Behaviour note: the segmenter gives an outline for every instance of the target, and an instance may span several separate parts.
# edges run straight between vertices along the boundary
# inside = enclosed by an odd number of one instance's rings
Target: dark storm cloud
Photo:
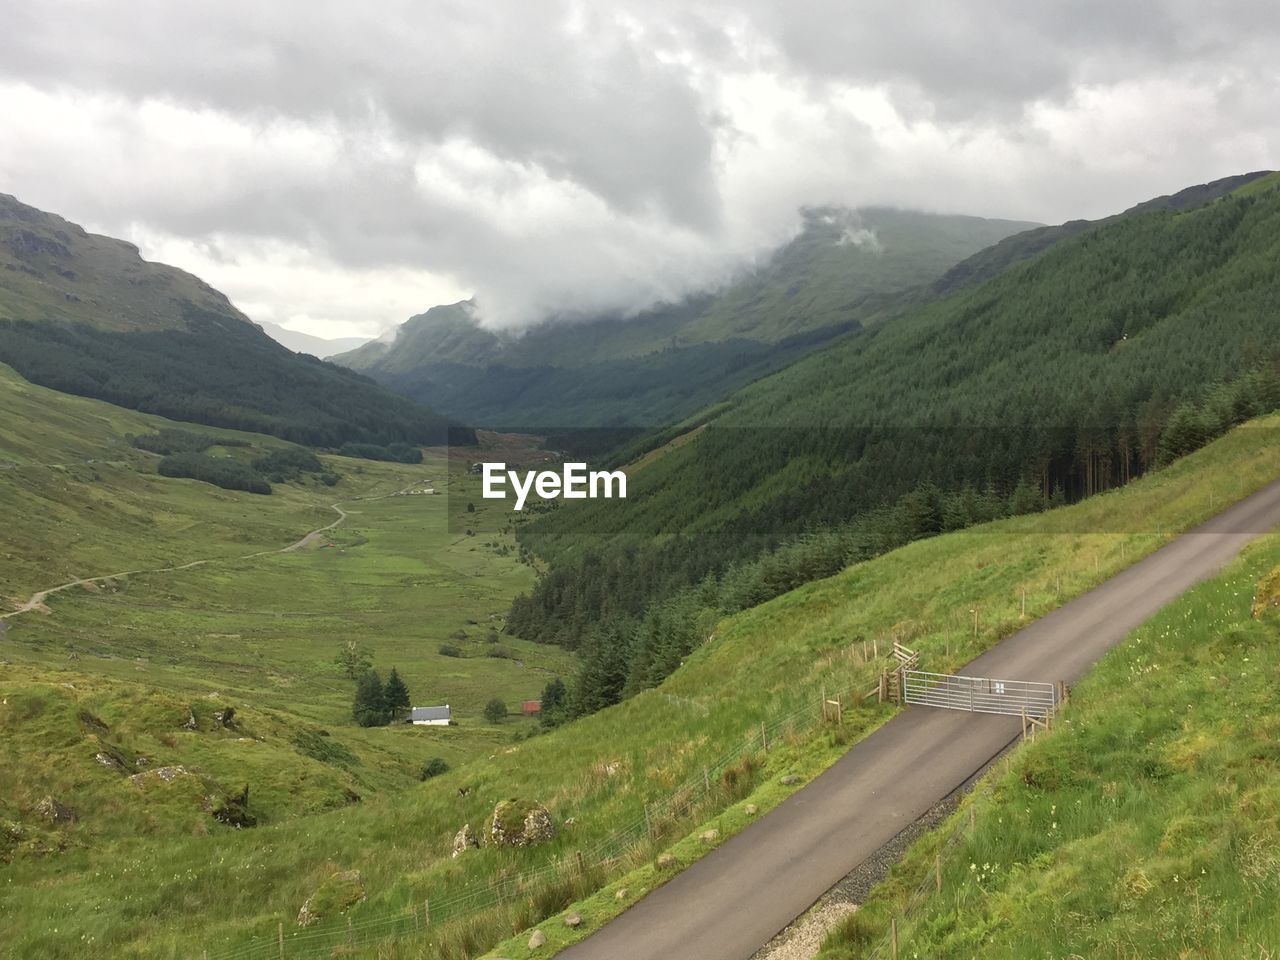
[[[1131,2],[836,2],[533,2],[488,4],[396,0],[362,7],[334,0],[242,0],[197,6],[158,0],[121,4],[0,2],[0,108],[11,136],[0,139],[0,187],[101,227],[192,252],[188,268],[240,264],[224,283],[265,309],[311,296],[309,277],[349,271],[353,290],[376,271],[410,269],[477,296],[493,323],[523,323],[555,310],[634,309],[717,281],[789,235],[800,204],[873,202],[1050,220],[1097,215],[1199,180],[1274,163],[1280,143],[1272,115],[1280,81],[1280,15],[1273,3]],[[359,314],[355,295],[343,308],[315,303],[294,313],[345,322]],[[397,304],[416,297],[410,282]]]

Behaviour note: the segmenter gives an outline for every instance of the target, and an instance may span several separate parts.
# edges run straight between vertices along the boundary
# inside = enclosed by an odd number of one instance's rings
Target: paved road
[[[1020,719],[927,708],[910,708],[859,743],[821,776],[586,940],[558,955],[566,960],[745,960],[868,856],[965,782],[1020,734]],[[1280,482],[1276,482],[1089,592],[1015,634],[967,665],[960,673],[1008,679],[1074,681],[1129,632],[1188,589],[1215,574],[1252,539],[1280,523]]]

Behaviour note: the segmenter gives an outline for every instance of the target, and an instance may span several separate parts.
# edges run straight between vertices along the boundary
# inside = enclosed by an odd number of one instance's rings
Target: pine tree
[[[376,670],[369,670],[361,678],[358,683],[353,704],[353,718],[359,725],[367,727],[384,725],[388,718],[386,709],[384,687]]]
[[[547,684],[542,693],[541,699],[540,720],[541,724],[546,727],[554,727],[564,722],[567,703],[567,689],[561,678],[557,677]]]
[[[400,717],[409,709],[411,701],[409,689],[393,666],[390,672],[383,693],[386,711],[389,721]]]

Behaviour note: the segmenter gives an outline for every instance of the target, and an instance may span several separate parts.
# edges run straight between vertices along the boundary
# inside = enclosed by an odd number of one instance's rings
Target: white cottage
[[[442,706],[422,707],[415,707],[411,709],[410,722],[415,725],[449,725],[451,718],[451,707],[447,704]]]

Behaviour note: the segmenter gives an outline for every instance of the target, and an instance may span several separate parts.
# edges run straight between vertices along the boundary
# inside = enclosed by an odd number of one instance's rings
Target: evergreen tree
[[[389,719],[393,720],[403,716],[410,706],[411,701],[409,689],[393,666],[391,670],[384,689],[385,706]]]
[[[388,719],[384,689],[381,679],[375,670],[369,670],[359,679],[353,704],[353,718],[360,726],[369,727],[384,725]]]
[[[554,727],[564,722],[567,708],[567,689],[561,678],[557,677],[545,686],[541,696],[540,722],[545,727]]]

